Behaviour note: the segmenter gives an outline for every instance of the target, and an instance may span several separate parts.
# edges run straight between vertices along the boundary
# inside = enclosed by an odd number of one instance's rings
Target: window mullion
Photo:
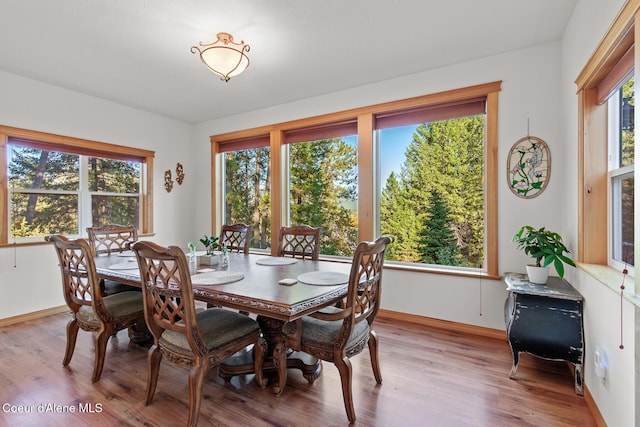
[[[621,163],[620,141],[621,137],[620,131],[618,126],[608,126],[608,147],[609,145],[608,154],[608,167],[609,171],[619,168]],[[620,92],[616,91],[608,100],[607,105],[608,123],[620,123],[620,114],[618,106],[620,105]]]
[[[91,207],[91,196],[89,192],[89,181],[88,176],[89,164],[89,157],[84,155],[80,157],[79,185],[78,204],[78,212],[82,212],[79,219],[79,235],[83,235],[86,228],[92,226]]]

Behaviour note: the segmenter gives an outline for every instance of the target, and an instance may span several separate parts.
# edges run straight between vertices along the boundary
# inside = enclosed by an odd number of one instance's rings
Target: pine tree
[[[429,198],[429,206],[427,219],[424,227],[420,233],[419,246],[423,263],[457,266],[461,264],[460,252],[451,225],[452,222],[447,205],[439,191],[433,191]]]
[[[406,202],[403,196],[402,188],[396,177],[395,173],[392,171],[387,180],[386,185],[382,191],[380,211],[381,234],[393,236],[394,240],[393,245],[389,245],[384,258],[406,262],[416,262],[421,258],[416,244],[418,235],[418,231],[421,227],[418,215],[415,212]]]
[[[320,253],[330,255],[351,255],[357,243],[357,217],[354,213],[357,205],[357,153],[356,149],[341,138],[332,138],[320,140],[290,144],[289,150],[290,196],[290,224],[304,224],[321,228]]]
[[[413,210],[420,221],[424,223],[424,217],[430,206],[428,198],[433,191],[439,191],[445,201],[451,217],[451,226],[465,260],[465,266],[480,267],[483,261],[484,223],[484,115],[421,124],[417,127],[412,139],[406,150],[400,183],[401,193],[408,206]]]
[[[270,175],[269,163],[270,153],[269,147],[261,147],[254,149],[241,150],[225,153],[225,222],[229,224],[238,223],[244,223],[251,226],[252,233],[252,247],[267,248],[271,242]]]

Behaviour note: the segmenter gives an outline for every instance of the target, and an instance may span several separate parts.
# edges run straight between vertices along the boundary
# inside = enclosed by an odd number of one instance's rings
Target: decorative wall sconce
[[[167,192],[171,192],[171,191],[173,187],[173,183],[171,170],[166,170],[164,174],[164,180],[165,188]]]
[[[238,75],[244,71],[249,65],[249,59],[246,53],[250,51],[250,46],[246,44],[242,40],[238,43],[234,42],[232,34],[224,32],[217,33],[217,41],[207,44],[200,42],[198,46],[191,46],[191,53],[199,53],[202,62],[213,72],[219,75],[223,81],[228,82],[231,77]]]
[[[181,163],[177,163],[176,170],[176,182],[180,185],[181,185],[184,179],[184,174],[183,167]]]

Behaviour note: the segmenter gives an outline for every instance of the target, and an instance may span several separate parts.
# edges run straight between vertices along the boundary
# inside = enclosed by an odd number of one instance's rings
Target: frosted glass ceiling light
[[[198,46],[191,46],[191,53],[199,53],[202,62],[213,72],[219,75],[223,81],[228,82],[231,77],[241,74],[249,65],[249,59],[246,53],[250,50],[250,46],[246,44],[242,40],[238,43],[234,42],[232,34],[221,32],[217,34],[217,41],[207,44],[200,42]]]

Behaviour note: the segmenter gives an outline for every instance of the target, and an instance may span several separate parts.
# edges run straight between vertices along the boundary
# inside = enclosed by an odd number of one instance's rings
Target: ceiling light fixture
[[[199,53],[202,62],[213,72],[221,76],[221,79],[226,82],[232,77],[241,74],[249,65],[249,59],[246,53],[250,50],[250,46],[246,44],[242,40],[238,43],[234,42],[232,34],[224,32],[217,33],[217,41],[207,44],[200,42],[198,46],[191,46],[191,53]]]

